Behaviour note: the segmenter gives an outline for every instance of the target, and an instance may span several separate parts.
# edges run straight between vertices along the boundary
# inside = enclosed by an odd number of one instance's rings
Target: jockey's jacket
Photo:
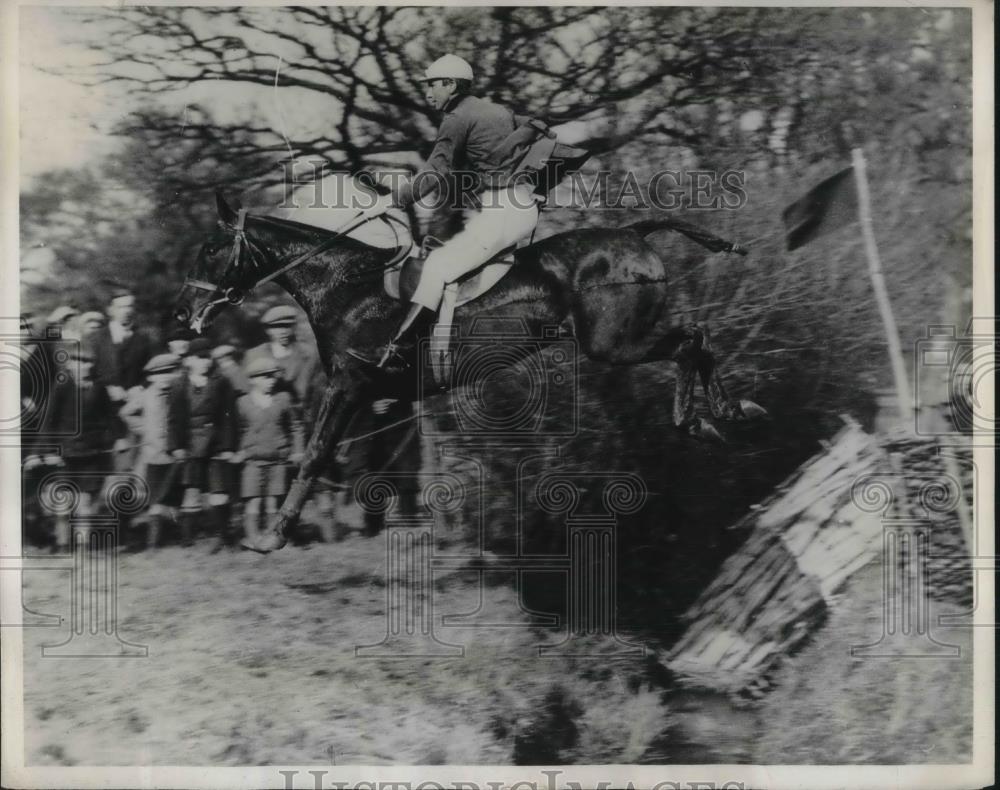
[[[435,144],[425,168],[410,181],[403,182],[395,191],[393,202],[402,209],[421,199],[455,171],[466,170],[476,173],[485,185],[487,174],[492,174],[491,184],[496,185],[495,165],[490,165],[490,157],[521,121],[511,110],[481,98],[466,94],[453,96],[445,107]],[[435,172],[441,178],[424,175]]]

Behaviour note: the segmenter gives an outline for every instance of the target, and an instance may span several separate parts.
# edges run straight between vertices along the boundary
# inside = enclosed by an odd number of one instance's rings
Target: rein
[[[238,306],[244,299],[245,293],[271,281],[317,255],[331,248],[348,233],[369,221],[370,217],[358,216],[331,232],[332,235],[286,263],[282,264],[273,272],[257,280],[246,289],[231,287],[225,289],[221,296],[211,301],[207,307],[227,302]],[[257,269],[263,268],[261,259],[266,255],[246,235],[245,225],[247,209],[239,209],[236,224],[229,226],[234,232],[234,244],[221,280],[223,280],[239,266],[243,244],[250,254],[250,260]],[[380,214],[380,218],[392,227],[398,250],[388,262],[359,272],[348,280],[357,281],[375,273],[381,274],[396,265],[408,255],[410,249],[399,245],[400,237],[392,222],[402,224],[402,219]],[[221,291],[220,285],[186,277],[185,284],[214,293]],[[257,219],[268,220],[266,216]]]

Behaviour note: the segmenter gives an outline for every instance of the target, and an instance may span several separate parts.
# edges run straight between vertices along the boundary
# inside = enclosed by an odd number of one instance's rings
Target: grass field
[[[538,657],[537,646],[559,642],[560,633],[533,628],[435,628],[439,640],[465,646],[465,656],[448,658],[364,658],[355,656],[355,646],[377,644],[386,632],[385,540],[351,537],[340,543],[288,549],[266,557],[240,552],[209,555],[205,545],[120,555],[120,636],[149,647],[148,658],[41,658],[39,646],[64,641],[66,630],[25,630],[25,746],[28,765],[174,764],[216,766],[279,764],[488,764],[750,762],[764,763],[957,762],[968,758],[971,740],[971,659],[968,630],[941,630],[938,638],[961,646],[960,659],[852,660],[848,646],[874,641],[880,633],[880,565],[870,564],[845,587],[841,604],[811,642],[775,674],[773,691],[754,705],[737,707],[710,695],[683,695],[664,685],[652,658],[602,658],[599,642],[590,658]],[[27,572],[23,602],[35,611],[68,615],[69,573]],[[458,571],[435,582],[435,616],[473,611],[480,605],[476,575]],[[511,585],[484,586],[482,612],[495,622],[515,622],[522,617]]]

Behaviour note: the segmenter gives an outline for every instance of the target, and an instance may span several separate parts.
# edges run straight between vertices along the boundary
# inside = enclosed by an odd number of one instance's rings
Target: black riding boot
[[[393,337],[381,355],[377,363],[352,352],[352,355],[361,361],[378,369],[383,369],[395,358],[405,363],[399,353],[400,349],[415,343],[421,332],[433,322],[436,316],[436,312],[418,304],[414,303]]]

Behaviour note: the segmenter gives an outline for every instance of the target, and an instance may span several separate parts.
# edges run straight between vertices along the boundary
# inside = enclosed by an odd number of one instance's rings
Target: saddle
[[[516,244],[503,250],[483,265],[446,286],[438,314],[438,319],[431,332],[429,347],[431,369],[437,386],[446,389],[450,385],[454,360],[451,351],[451,340],[455,333],[453,323],[455,309],[480,297],[498,283],[514,264]],[[432,249],[442,246],[443,242],[431,236],[426,236],[416,256],[410,256],[398,265],[385,272],[383,284],[386,294],[394,299],[409,302],[418,284],[425,259]]]
[[[510,269],[514,262],[514,251],[517,245],[512,245],[478,268],[446,287],[446,295],[452,290],[453,307],[459,307],[483,295],[495,285]],[[432,249],[439,247],[444,243],[431,236],[426,236],[417,254],[404,259],[399,265],[385,271],[383,284],[386,294],[394,299],[406,302],[410,301],[419,281],[425,259]]]

